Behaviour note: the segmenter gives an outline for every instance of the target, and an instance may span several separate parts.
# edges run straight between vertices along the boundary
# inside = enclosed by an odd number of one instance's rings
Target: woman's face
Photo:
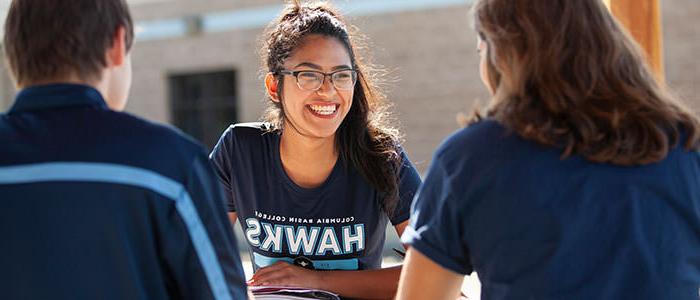
[[[335,88],[330,76],[325,77],[321,86],[316,91],[301,88],[298,84],[296,76],[284,75],[283,89],[280,93],[285,115],[285,130],[296,130],[304,136],[318,138],[332,138],[351,108],[353,96],[353,85],[346,89]],[[330,73],[340,70],[353,69],[350,56],[344,45],[338,39],[319,35],[310,35],[305,37],[285,62],[283,66],[285,70],[294,71],[319,71],[325,73]],[[347,80],[347,77],[337,76],[336,86],[342,80]],[[300,76],[299,80],[306,80]]]
[[[488,89],[491,94],[494,94],[494,89],[491,85],[489,80],[488,67],[488,44],[482,39],[480,35],[479,35],[477,43],[477,50],[479,54],[480,58],[479,68],[481,80]]]

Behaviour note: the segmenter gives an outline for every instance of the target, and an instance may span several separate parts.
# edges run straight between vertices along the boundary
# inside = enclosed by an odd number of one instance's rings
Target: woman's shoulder
[[[543,160],[559,160],[562,152],[554,147],[541,145],[524,139],[497,120],[491,119],[485,119],[458,130],[445,139],[435,152],[432,161],[448,171],[458,171],[467,169],[492,170],[498,170],[514,168],[519,168],[526,164],[535,164]]]
[[[245,122],[243,123],[238,123],[230,125],[228,130],[232,131],[239,135],[255,135],[259,136],[265,133],[277,132],[270,123],[266,122]]]
[[[469,125],[453,133],[446,138],[438,148],[436,152],[437,155],[449,155],[458,152],[464,154],[465,150],[472,153],[489,152],[496,146],[503,143],[508,142],[512,139],[517,137],[513,132],[509,130],[496,120],[490,119],[485,119]]]
[[[258,152],[262,149],[266,149],[265,145],[269,145],[270,143],[279,138],[278,131],[273,128],[269,123],[261,122],[252,122],[248,123],[238,123],[230,125],[223,133],[213,151],[215,153],[228,153],[237,152],[239,153]]]
[[[277,134],[277,130],[272,127],[271,124],[264,122],[248,122],[244,123],[238,123],[230,125],[224,132],[222,136],[222,139],[236,144],[252,142],[266,138]]]

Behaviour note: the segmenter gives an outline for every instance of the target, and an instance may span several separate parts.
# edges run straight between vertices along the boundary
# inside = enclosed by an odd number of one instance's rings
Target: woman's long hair
[[[276,21],[270,24],[265,33],[262,51],[262,57],[265,68],[277,77],[280,91],[283,91],[281,70],[285,61],[305,37],[314,34],[335,38],[344,45],[350,56],[353,69],[357,71],[358,80],[355,86],[351,109],[336,132],[335,142],[341,158],[344,162],[354,166],[369,183],[381,193],[381,206],[387,214],[392,215],[398,199],[398,173],[401,160],[398,147],[399,131],[389,125],[390,120],[384,95],[378,90],[374,70],[364,63],[357,52],[355,35],[351,34],[341,16],[328,4],[321,2],[303,4],[298,0],[294,0],[289,3]],[[285,113],[282,101],[268,101],[268,106],[263,118],[276,129],[283,129]]]
[[[591,161],[623,165],[639,165],[657,162],[665,158],[671,148],[682,142],[685,150],[699,149],[700,123],[697,117],[684,107],[656,81],[645,61],[638,46],[613,18],[600,0],[478,0],[473,7],[475,28],[487,43],[487,60],[488,80],[494,91],[494,98],[487,114],[524,138],[564,149],[562,158],[577,153]]]

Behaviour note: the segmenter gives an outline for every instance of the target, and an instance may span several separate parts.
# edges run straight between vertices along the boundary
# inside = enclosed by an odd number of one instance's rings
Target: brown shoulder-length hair
[[[61,79],[73,75],[84,81],[93,81],[101,79],[101,70],[107,66],[105,53],[111,46],[119,26],[125,29],[126,49],[130,50],[134,38],[133,23],[126,0],[13,0],[10,5],[4,28],[4,52],[12,75],[17,85],[23,87],[40,81]]]
[[[340,14],[329,3],[315,1],[308,3],[302,3],[298,0],[290,1],[279,17],[269,25],[265,33],[261,53],[264,70],[277,76],[281,97],[285,97],[282,76],[279,71],[283,70],[283,63],[303,41],[305,37],[315,34],[334,38],[341,42],[349,53],[353,69],[357,72],[357,82],[355,86],[351,109],[336,132],[335,142],[342,161],[355,167],[359,172],[381,195],[380,206],[391,216],[396,206],[398,198],[399,167],[401,163],[399,152],[399,131],[390,125],[392,119],[388,111],[388,105],[384,96],[377,87],[379,69],[364,62],[357,50],[360,36],[356,29],[348,27]],[[262,119],[272,125],[273,130],[284,130],[285,111],[282,101],[273,101],[268,98],[268,106]]]
[[[621,165],[643,165],[663,160],[671,148],[682,142],[686,150],[699,149],[700,121],[658,83],[646,64],[638,46],[614,19],[600,0],[477,0],[473,7],[475,28],[487,44],[487,66],[488,80],[494,92],[493,101],[486,115],[495,119],[524,138],[564,149],[562,158],[577,153],[591,161]]]

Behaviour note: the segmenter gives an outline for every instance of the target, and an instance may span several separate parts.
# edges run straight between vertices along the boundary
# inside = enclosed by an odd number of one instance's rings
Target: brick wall
[[[467,5],[369,16],[351,17],[350,21],[369,37],[373,61],[389,70],[389,81],[386,85],[389,98],[394,104],[396,116],[405,135],[405,147],[420,171],[424,171],[429,163],[432,152],[444,138],[459,127],[456,120],[458,112],[469,112],[474,108],[487,102],[488,96],[480,81],[477,68],[478,58],[475,48],[476,38],[470,27]],[[239,107],[239,121],[257,121],[264,106],[262,83],[259,72],[258,41],[262,28],[256,28],[217,33],[210,33],[182,38],[138,42],[133,49],[134,81],[127,110],[148,118],[163,122],[170,122],[167,88],[167,75],[172,74],[228,69],[237,71]],[[669,86],[696,112],[700,112],[700,60],[696,56],[700,51],[700,27],[696,23],[700,15],[700,7],[695,0],[663,1],[666,73]],[[132,8],[136,20],[148,20],[180,17],[213,11],[247,8],[259,5],[279,4],[279,1],[226,1],[222,0],[200,1],[179,1],[139,5]],[[7,107],[13,91],[5,73],[0,76],[0,96],[4,96],[0,106]]]

